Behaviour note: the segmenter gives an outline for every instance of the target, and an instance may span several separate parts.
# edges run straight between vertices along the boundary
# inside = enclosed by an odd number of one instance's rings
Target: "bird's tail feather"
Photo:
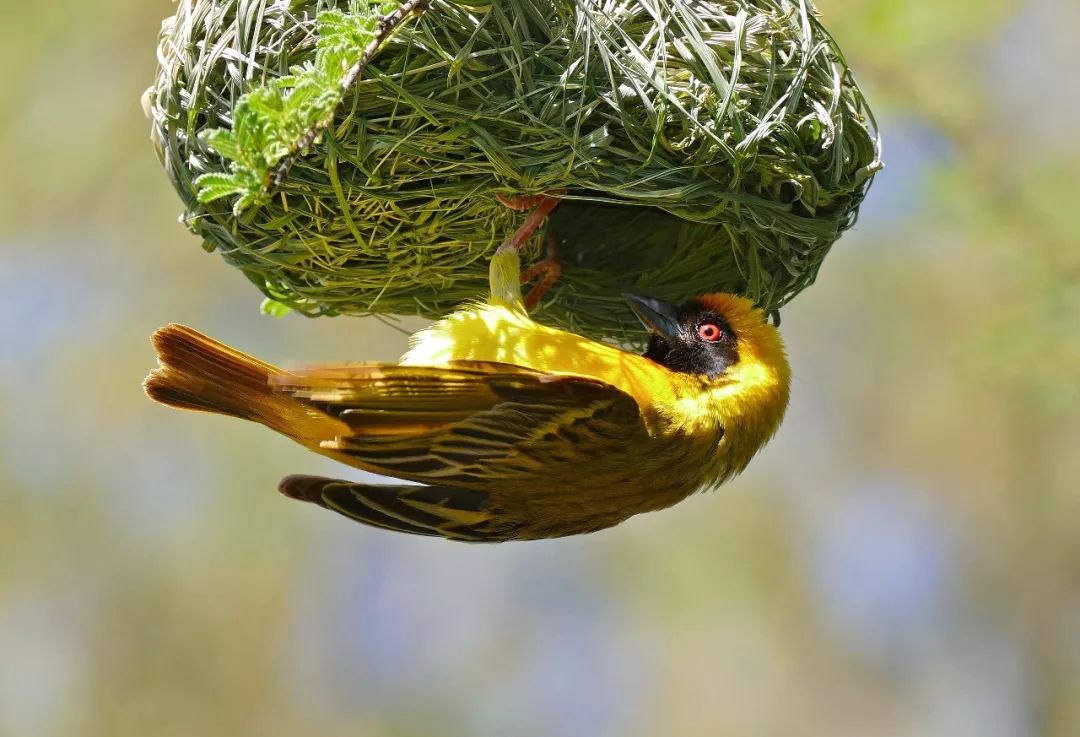
[[[148,397],[171,407],[224,414],[260,422],[280,431],[287,431],[285,404],[292,402],[291,398],[274,392],[270,385],[270,377],[282,373],[279,369],[227,346],[183,325],[169,324],[153,333],[152,343],[157,353],[160,366],[149,374],[143,385]]]

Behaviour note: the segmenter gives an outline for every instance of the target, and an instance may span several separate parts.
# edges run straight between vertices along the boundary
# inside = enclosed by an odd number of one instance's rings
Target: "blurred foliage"
[[[594,536],[551,543],[471,547],[380,533],[279,497],[273,486],[287,472],[338,472],[258,427],[151,407],[138,388],[152,360],[146,336],[166,320],[184,321],[276,362],[394,358],[405,337],[376,321],[263,317],[216,256],[199,253],[175,218],[180,208],[154,157],[137,99],[151,78],[155,30],[171,4],[115,0],[94,4],[66,1],[0,6],[0,61],[9,69],[0,135],[7,184],[0,202],[0,473],[0,734],[7,735],[494,735],[820,735],[1064,737],[1080,733],[1080,521],[1076,497],[1080,482],[1080,211],[1072,202],[1080,150],[1080,56],[1073,39],[1080,9],[1073,1],[820,0],[819,7],[882,116],[887,166],[869,196],[859,225],[838,244],[818,282],[785,311],[783,327],[797,375],[791,412],[780,434],[744,476],[722,490]]]

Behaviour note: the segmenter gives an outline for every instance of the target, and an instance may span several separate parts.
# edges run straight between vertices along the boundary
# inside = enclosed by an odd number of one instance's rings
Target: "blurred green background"
[[[58,1],[0,6],[0,58],[5,74],[0,107],[0,599],[0,736],[320,735],[557,737],[578,735],[983,737],[1080,735],[1080,214],[1076,172],[1080,167],[1080,5],[1073,0],[820,0],[819,6],[873,102],[885,135],[886,162],[856,228],[834,249],[818,282],[783,312],[795,374],[793,404],[781,433],[742,477],[724,488],[601,534],[556,542],[477,547],[383,533],[277,495],[274,485],[287,472],[342,473],[340,469],[255,425],[154,407],[138,387],[153,360],[147,337],[165,321],[182,321],[276,363],[397,358],[405,336],[375,320],[263,318],[255,289],[178,225],[179,205],[153,155],[137,99],[152,78],[157,28],[173,6],[163,0]]]

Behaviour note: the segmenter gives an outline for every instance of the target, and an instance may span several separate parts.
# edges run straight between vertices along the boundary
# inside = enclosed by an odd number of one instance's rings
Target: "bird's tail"
[[[281,375],[281,370],[212,339],[184,325],[170,324],[153,333],[152,340],[160,365],[149,374],[143,384],[146,394],[157,402],[177,408],[218,413],[259,422],[303,442],[298,432],[308,414],[298,402],[290,396],[274,391],[270,383],[271,377]]]

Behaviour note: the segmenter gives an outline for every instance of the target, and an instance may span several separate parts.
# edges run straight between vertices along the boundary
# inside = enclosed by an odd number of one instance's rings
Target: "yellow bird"
[[[173,407],[221,413],[259,422],[317,452],[357,468],[421,484],[378,485],[310,476],[287,476],[279,486],[284,495],[318,504],[364,523],[391,530],[479,542],[560,537],[608,528],[640,513],[668,507],[695,492],[717,486],[742,470],[778,428],[789,400],[789,368],[779,333],[746,298],[712,293],[677,307],[652,299],[628,296],[631,306],[653,334],[642,356],[534,322],[523,307],[517,250],[501,247],[491,263],[491,296],[488,302],[464,307],[416,334],[400,364],[356,364],[296,370],[275,368],[178,324],[167,325],[152,336],[160,365],[144,382],[150,398]]]

